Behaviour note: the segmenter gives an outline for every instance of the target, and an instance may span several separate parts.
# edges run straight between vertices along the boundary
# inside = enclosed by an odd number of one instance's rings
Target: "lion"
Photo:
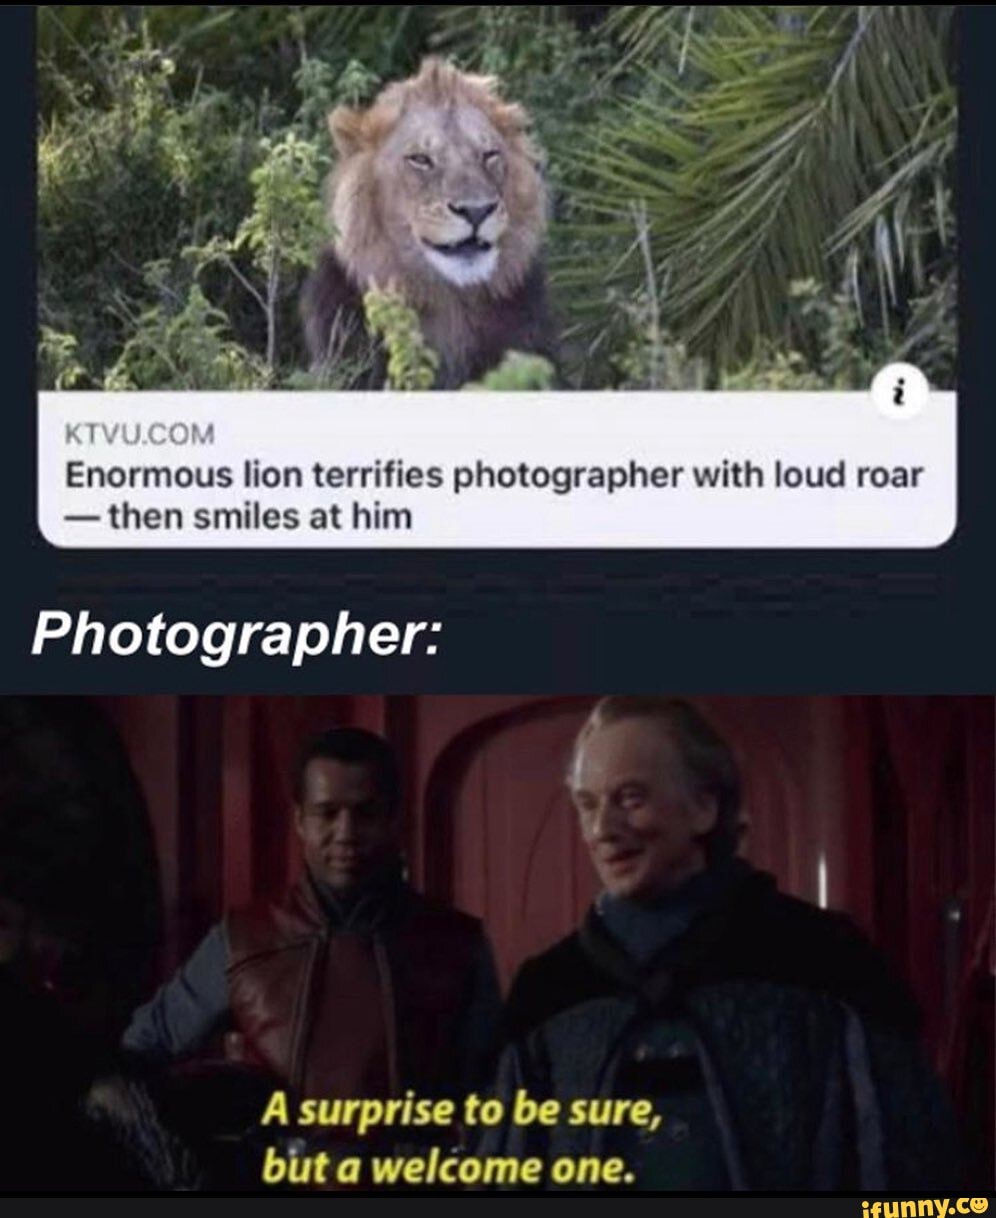
[[[363,332],[363,295],[372,288],[396,290],[416,313],[426,342],[439,356],[436,388],[454,388],[481,377],[512,350],[541,354],[554,362],[554,343],[542,259],[548,204],[540,157],[528,133],[528,118],[522,106],[501,100],[494,79],[463,73],[449,63],[430,57],[413,78],[387,86],[367,110],[340,106],[328,118],[338,160],[327,187],[332,240],[305,286],[301,309],[309,351],[315,369],[330,368],[352,337]]]

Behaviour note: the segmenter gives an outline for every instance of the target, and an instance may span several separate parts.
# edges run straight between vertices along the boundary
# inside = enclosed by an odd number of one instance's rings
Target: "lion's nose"
[[[497,201],[484,204],[463,204],[449,203],[449,208],[451,212],[467,220],[476,231],[487,218],[497,210]]]

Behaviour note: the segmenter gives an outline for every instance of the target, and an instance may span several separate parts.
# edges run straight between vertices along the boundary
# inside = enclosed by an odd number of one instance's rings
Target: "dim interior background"
[[[553,206],[548,258],[570,387],[638,389],[864,389],[881,366],[903,358],[922,367],[937,388],[953,388],[956,356],[956,222],[953,184],[958,123],[953,6],[338,6],[38,6],[40,379],[43,389],[235,389],[310,386],[295,307],[300,286],[327,234],[319,198],[332,153],[324,118],[335,104],[365,105],[389,81],[406,77],[428,52],[498,77],[507,95],[527,105],[546,156]]]
[[[96,698],[117,725],[147,799],[158,852],[165,916],[161,975],[174,968],[225,908],[280,893],[299,870],[299,858],[292,820],[291,776],[303,741],[331,725],[359,725],[385,734],[398,750],[405,776],[406,854],[415,886],[485,919],[505,985],[517,965],[575,927],[596,889],[562,779],[571,743],[592,702],[578,697],[407,696],[206,698],[161,696]],[[784,889],[810,901],[848,912],[909,981],[924,1012],[927,1047],[963,1109],[992,1114],[992,1027],[994,840],[994,704],[988,697],[708,697],[693,700],[733,743],[746,779],[744,855],[775,875]]]

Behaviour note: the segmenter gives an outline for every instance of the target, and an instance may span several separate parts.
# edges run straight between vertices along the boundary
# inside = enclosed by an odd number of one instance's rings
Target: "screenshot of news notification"
[[[44,537],[57,547],[95,549],[572,549],[831,549],[934,548],[948,541],[957,527],[957,423],[955,394],[934,391],[916,366],[887,366],[862,393],[415,394],[142,394],[42,393],[39,406],[38,521]]]

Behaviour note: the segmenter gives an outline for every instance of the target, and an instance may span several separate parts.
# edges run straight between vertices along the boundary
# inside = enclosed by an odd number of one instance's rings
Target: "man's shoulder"
[[[754,917],[746,919],[744,929],[756,933],[768,933],[769,941],[783,953],[796,952],[808,954],[816,947],[840,948],[846,951],[871,950],[871,945],[850,916],[842,912],[825,908],[780,890],[771,883],[756,904]]]
[[[617,988],[612,980],[594,966],[583,948],[579,932],[574,931],[542,952],[525,960],[516,973],[510,989],[504,1014],[502,1038],[506,1043],[520,1038],[562,1012],[587,1001],[614,993]]]
[[[222,925],[230,963],[236,963],[248,957],[266,953],[304,942],[314,937],[318,927],[313,917],[309,917],[295,898],[296,888],[277,899],[261,899],[230,908],[223,917]]]
[[[885,959],[847,914],[824,909],[779,890],[771,877],[755,871],[747,875],[730,902],[691,931],[677,954],[669,954],[668,970],[674,970],[679,987],[685,991],[737,981],[792,987],[843,1003],[875,1024],[905,1033],[917,1032],[919,1016],[907,986],[898,978]],[[620,993],[619,981],[587,951],[581,933],[577,930],[523,963],[513,981],[505,1012],[504,1041],[515,1040],[569,1008]]]
[[[544,975],[555,975],[562,979],[584,972],[587,958],[582,948],[580,934],[576,929],[539,953],[527,958],[520,967],[517,977],[525,983],[534,984]]]
[[[763,883],[758,879],[742,899],[729,908],[729,935],[712,960],[702,960],[702,972],[744,973],[761,980],[792,984],[821,992],[854,1008],[859,1014],[902,1031],[916,1031],[919,1016],[909,991],[879,951],[848,914],[823,908],[778,890],[773,882]]]
[[[871,958],[880,959],[879,954],[851,917],[842,912],[821,907],[808,901],[781,891],[772,884],[760,893],[752,909],[734,910],[740,935],[750,936],[763,952],[774,960],[795,966],[808,964],[817,966],[838,963],[848,967],[866,963]],[[823,953],[830,953],[829,961]]]

